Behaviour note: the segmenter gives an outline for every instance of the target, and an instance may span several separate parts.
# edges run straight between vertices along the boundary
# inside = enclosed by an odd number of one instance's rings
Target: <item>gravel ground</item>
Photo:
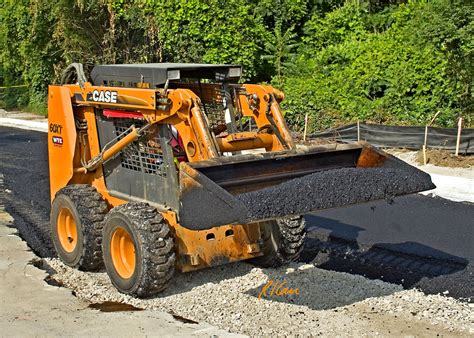
[[[277,269],[260,269],[244,263],[238,263],[207,270],[176,275],[173,284],[159,297],[145,300],[133,298],[119,293],[114,289],[105,273],[92,273],[82,272],[68,267],[58,260],[49,258],[44,260],[47,269],[51,269],[53,278],[74,291],[77,297],[95,303],[110,301],[124,302],[142,308],[164,311],[195,321],[204,321],[232,332],[253,335],[297,334],[306,335],[408,335],[459,335],[474,334],[473,305],[439,295],[426,295],[416,290],[405,290],[400,286],[345,273],[319,269],[310,264],[293,264],[289,267]],[[299,294],[279,296],[271,294],[271,287],[259,300],[258,295],[269,280],[286,282],[286,286],[298,290]]]

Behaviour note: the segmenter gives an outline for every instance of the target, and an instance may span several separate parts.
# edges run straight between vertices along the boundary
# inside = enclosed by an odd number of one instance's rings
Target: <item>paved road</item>
[[[432,198],[420,195],[398,197],[390,204],[383,201],[323,211],[306,216],[309,227],[308,242],[303,257],[306,261],[316,261],[320,267],[365,275],[369,277],[400,284],[407,288],[416,287],[428,293],[445,293],[457,298],[474,300],[474,205],[454,202],[440,198]],[[324,252],[329,252],[325,257]]]
[[[326,210],[307,216],[307,223],[322,234],[350,241],[355,241],[368,245],[373,245],[420,256],[454,261],[462,263],[468,261],[474,261],[474,205],[454,202],[441,198],[433,198],[421,195],[412,195],[397,198],[390,204],[385,201],[380,201],[338,209]]]
[[[307,216],[307,223],[310,231],[302,259],[315,262],[321,267],[335,270],[351,272],[402,284],[407,287],[418,287],[428,292],[436,293],[446,291],[458,298],[474,298],[473,272],[474,248],[474,205],[415,195],[397,198],[389,203],[383,201],[323,211]],[[47,230],[49,210],[49,191],[46,134],[9,128],[0,127],[0,172],[4,177],[4,186],[12,192],[0,192],[0,197],[7,201],[7,211],[15,217],[15,223],[21,234],[40,255],[48,256],[53,253]]]

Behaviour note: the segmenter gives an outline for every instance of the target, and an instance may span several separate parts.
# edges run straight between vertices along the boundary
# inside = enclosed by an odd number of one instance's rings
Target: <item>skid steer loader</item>
[[[337,144],[307,148],[297,147],[280,110],[283,93],[267,85],[239,84],[242,68],[235,65],[187,64],[164,64],[96,65],[87,79],[80,64],[73,64],[65,71],[62,85],[50,85],[48,95],[49,127],[48,140],[51,198],[51,234],[58,255],[67,265],[84,270],[97,270],[104,266],[112,282],[119,291],[138,297],[148,297],[166,289],[176,268],[184,272],[241,260],[249,260],[260,266],[269,267],[279,266],[297,258],[303,246],[305,226],[302,215],[311,211],[388,198],[434,188],[430,176],[365,143]]]

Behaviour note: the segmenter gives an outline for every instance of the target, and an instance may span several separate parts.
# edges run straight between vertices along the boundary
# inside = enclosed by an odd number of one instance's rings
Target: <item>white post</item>
[[[306,141],[307,130],[308,120],[308,113],[305,114],[304,126],[303,141]]]
[[[431,126],[437,117],[441,112],[442,111],[438,111],[434,116],[431,121],[430,120],[429,126]]]
[[[358,119],[357,124],[357,141],[360,142],[360,122]]]
[[[462,122],[463,120],[461,116],[458,121],[458,127],[457,138],[456,145],[455,156],[458,156],[459,153],[460,141],[462,126]]]
[[[426,125],[425,128],[424,143],[422,148],[423,152],[423,162],[425,166],[427,164],[426,149],[427,141],[428,129],[428,125]]]
[[[422,149],[423,153],[423,160],[425,166],[427,164],[426,149],[427,145],[428,127],[431,126],[441,111],[438,111],[429,123],[430,124],[425,125],[425,129],[424,142]]]

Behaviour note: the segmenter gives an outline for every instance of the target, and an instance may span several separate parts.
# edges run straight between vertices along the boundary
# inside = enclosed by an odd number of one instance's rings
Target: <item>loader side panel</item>
[[[75,152],[77,135],[75,126],[73,109],[71,101],[71,94],[69,88],[60,86],[49,86],[48,101],[48,149],[49,163],[51,200],[53,199],[57,191],[68,184],[73,175],[73,161]]]
[[[113,196],[127,200],[142,200],[158,206],[164,209],[171,209],[177,211],[179,207],[178,196],[179,189],[176,166],[173,161],[173,155],[162,132],[164,125],[154,125],[139,140],[135,141],[110,160],[103,165],[105,183],[109,192]],[[144,121],[139,119],[107,118],[102,115],[100,110],[96,110],[97,125],[101,150],[108,143],[128,129],[132,124],[138,127],[143,126]]]

